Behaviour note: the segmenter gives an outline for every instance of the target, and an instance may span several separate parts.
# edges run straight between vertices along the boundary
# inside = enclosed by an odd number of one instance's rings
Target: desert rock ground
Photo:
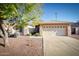
[[[10,43],[9,47],[5,48],[3,45],[3,41],[1,37],[0,39],[0,55],[5,56],[39,56],[43,55],[42,42],[42,38],[31,38],[27,36],[21,36],[17,38],[9,38],[9,45]]]

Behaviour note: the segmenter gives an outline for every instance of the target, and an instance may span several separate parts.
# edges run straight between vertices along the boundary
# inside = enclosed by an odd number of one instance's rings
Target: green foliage
[[[35,26],[40,24],[41,20],[40,21],[37,17],[37,19],[32,20],[32,25]]]
[[[36,33],[36,34],[33,35],[35,36],[40,36],[40,33]]]
[[[6,19],[17,16],[18,15],[17,11],[17,7],[16,4],[0,4],[0,19]]]
[[[8,3],[6,4],[0,4],[0,19],[8,19],[15,18],[17,15],[17,27],[25,27],[28,23],[29,21],[35,19],[40,18],[40,16],[42,13],[41,8],[42,4],[30,4],[20,3],[21,4],[10,3],[12,4]]]
[[[18,20],[18,23],[17,28],[23,28],[28,25],[28,22],[25,20]]]
[[[20,14],[19,14],[21,18],[20,18],[19,22],[19,26],[17,27],[22,27],[22,28],[26,26],[26,24],[27,26],[29,21],[32,21],[36,24],[31,24],[34,26],[37,24],[35,23],[39,23],[39,19],[42,13],[41,8],[42,4],[26,4],[28,5],[24,4],[20,6],[22,6],[22,9],[24,6],[24,9],[18,13],[22,13]],[[34,20],[35,20],[37,22],[34,22]],[[23,14],[22,12],[23,10]],[[36,20],[34,19],[38,19]],[[23,25],[22,26],[22,24],[23,24]]]

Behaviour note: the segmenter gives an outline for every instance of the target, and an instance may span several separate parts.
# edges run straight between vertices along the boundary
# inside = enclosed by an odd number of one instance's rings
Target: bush
[[[40,36],[40,33],[35,33],[37,34],[33,34],[36,36]]]
[[[31,36],[31,34],[27,34],[27,36]]]

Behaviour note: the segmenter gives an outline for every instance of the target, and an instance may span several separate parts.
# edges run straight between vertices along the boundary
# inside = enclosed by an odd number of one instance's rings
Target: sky
[[[78,20],[79,20],[79,4],[77,3],[73,3],[75,4],[71,3],[67,4],[69,3],[45,3],[45,5],[44,3],[42,7],[43,13],[42,17],[41,15],[41,20],[46,21],[54,21],[52,20],[57,21],[67,21],[74,22]]]

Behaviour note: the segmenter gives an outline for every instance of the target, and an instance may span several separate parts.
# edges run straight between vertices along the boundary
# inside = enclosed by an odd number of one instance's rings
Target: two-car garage
[[[68,35],[68,24],[66,23],[42,23],[40,26],[40,28],[41,34],[45,34],[43,35],[47,34],[52,35],[63,36]]]
[[[51,33],[53,34],[51,35],[66,35],[66,29],[64,28],[43,28],[43,33],[48,33],[46,34]]]

